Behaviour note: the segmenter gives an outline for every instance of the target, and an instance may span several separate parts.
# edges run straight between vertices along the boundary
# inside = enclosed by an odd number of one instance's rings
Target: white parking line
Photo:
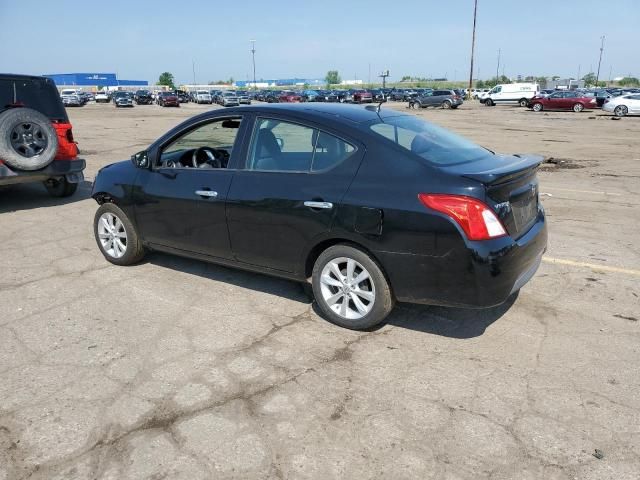
[[[640,270],[629,269],[618,267],[607,266],[589,263],[585,262],[562,259],[544,256],[542,260],[548,263],[572,266],[576,267],[589,268],[594,270],[598,270],[608,272],[620,273],[637,276],[640,276]]]

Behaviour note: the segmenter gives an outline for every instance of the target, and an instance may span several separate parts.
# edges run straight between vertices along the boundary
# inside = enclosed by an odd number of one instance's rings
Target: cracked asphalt
[[[497,152],[538,152],[555,159],[540,172],[542,200],[548,213],[550,241],[547,259],[536,276],[507,306],[479,311],[399,304],[384,327],[364,334],[340,329],[319,318],[300,284],[155,253],[140,265],[120,268],[104,261],[91,235],[95,202],[88,197],[95,173],[103,165],[129,157],[183,119],[209,107],[190,105],[177,109],[143,106],[118,111],[108,104],[68,110],[87,165],[86,181],[72,199],[52,200],[38,184],[0,190],[0,450],[0,479],[450,479],[637,480],[640,476],[640,226],[640,117],[613,121],[600,113],[536,113],[509,107],[484,108],[472,102],[455,111],[429,110],[416,113],[461,133]]]

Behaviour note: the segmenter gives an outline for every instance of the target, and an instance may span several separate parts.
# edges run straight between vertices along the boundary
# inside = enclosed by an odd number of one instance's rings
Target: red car
[[[292,91],[283,91],[278,97],[278,102],[283,103],[297,103],[301,102],[302,99],[300,95]]]
[[[372,93],[365,90],[356,90],[353,94],[353,102],[356,103],[372,103],[373,101],[373,97]]]
[[[178,95],[172,92],[161,92],[159,95],[158,104],[163,107],[173,106],[176,107],[180,107],[179,99]]]
[[[572,91],[559,91],[545,97],[536,96],[530,100],[528,106],[534,111],[539,112],[543,110],[572,110],[579,113],[585,109],[593,109],[598,108],[595,97],[587,97],[578,92]]]

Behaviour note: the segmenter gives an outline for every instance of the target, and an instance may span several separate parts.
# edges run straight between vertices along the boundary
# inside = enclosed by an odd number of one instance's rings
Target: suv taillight
[[[442,213],[448,216],[460,226],[469,240],[486,240],[500,237],[506,235],[506,231],[500,220],[496,216],[494,212],[485,204],[476,198],[460,195],[438,194],[428,194],[422,193],[418,195],[419,200],[428,208]]]

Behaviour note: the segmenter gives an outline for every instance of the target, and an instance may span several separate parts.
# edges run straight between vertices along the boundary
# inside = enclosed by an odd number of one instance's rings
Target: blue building
[[[58,87],[80,86],[81,87],[106,87],[147,86],[150,84],[145,80],[124,80],[118,79],[115,73],[69,73],[65,74],[48,74],[43,76],[53,79]]]

